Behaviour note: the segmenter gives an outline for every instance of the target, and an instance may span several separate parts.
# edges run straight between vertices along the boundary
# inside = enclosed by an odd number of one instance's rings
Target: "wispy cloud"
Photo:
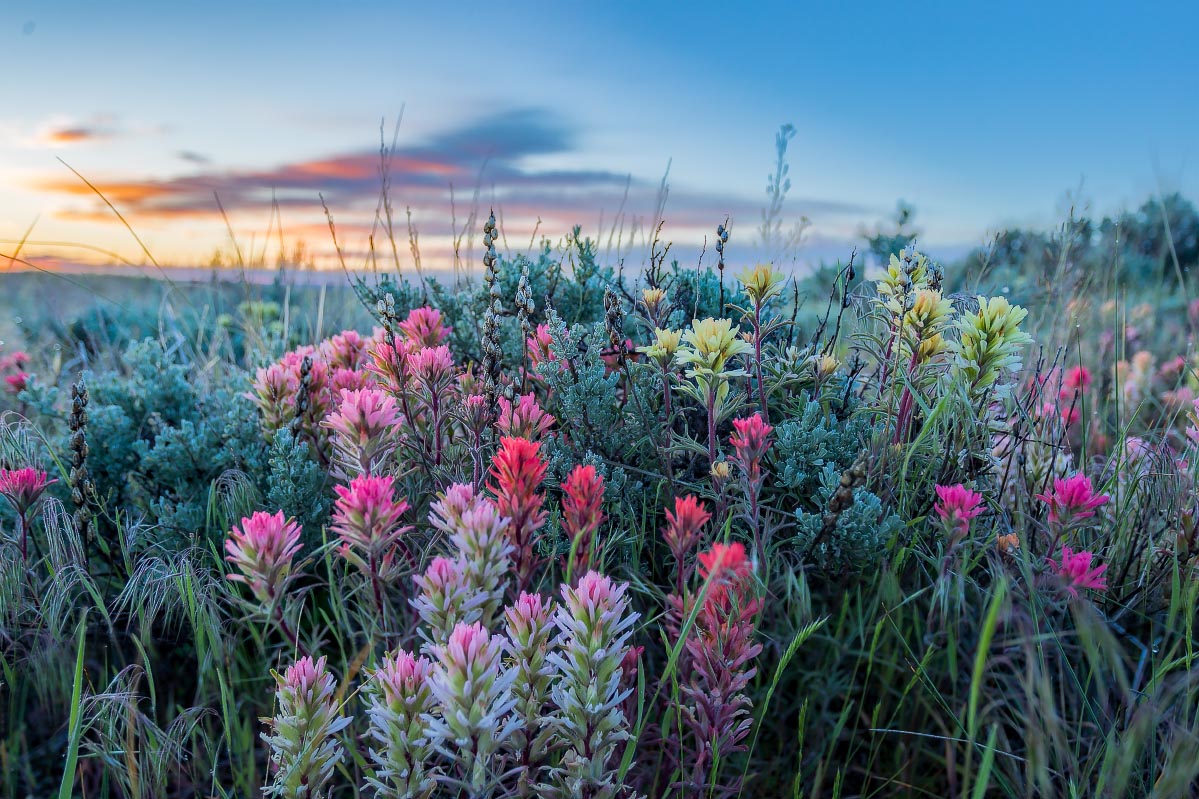
[[[490,203],[501,208],[513,236],[529,236],[539,219],[541,232],[557,237],[576,223],[590,224],[603,215],[607,225],[646,229],[658,207],[660,180],[600,169],[550,169],[533,166],[536,158],[577,152],[577,131],[552,111],[528,107],[479,119],[389,152],[385,159],[377,149],[345,152],[259,170],[219,170],[200,155],[179,156],[197,168],[188,173],[165,179],[87,177],[136,224],[140,220],[211,220],[219,213],[217,201],[230,216],[268,214],[272,208],[303,209],[310,228],[322,197],[338,216],[339,235],[367,237],[373,230],[385,170],[389,195],[396,208],[413,208],[421,222],[422,241],[446,237],[452,185],[460,228],[473,210],[484,216]],[[665,215],[672,229],[709,230],[728,215],[751,227],[756,225],[763,201],[682,187],[670,189]],[[60,211],[61,217],[88,221],[112,219],[111,211],[95,198],[93,190],[73,177],[38,181],[34,188],[82,201]],[[796,199],[789,204],[790,214],[814,217],[855,217],[874,212],[859,205],[813,199]],[[430,224],[437,216],[444,222]]]

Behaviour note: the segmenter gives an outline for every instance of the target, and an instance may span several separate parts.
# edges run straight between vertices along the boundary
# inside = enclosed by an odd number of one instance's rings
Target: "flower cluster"
[[[539,490],[546,471],[546,464],[541,456],[539,443],[516,437],[502,437],[499,449],[493,459],[490,474],[493,480],[487,487],[495,495],[499,513],[509,519],[508,536],[515,550],[514,555],[518,590],[523,590],[531,585],[538,560],[535,550],[535,534],[545,524],[546,512],[542,507],[545,497]]]
[[[3,378],[5,390],[10,393],[17,394],[26,389],[30,376],[25,370],[30,361],[28,354],[22,351],[15,351],[0,358],[0,374]]]
[[[334,486],[336,498],[331,528],[340,538],[339,554],[371,580],[392,581],[398,572],[397,556],[399,540],[411,528],[401,524],[401,518],[410,507],[404,498],[396,499],[393,478],[364,475],[353,479],[349,486]]]
[[[562,518],[563,529],[571,543],[570,575],[577,575],[587,572],[591,563],[598,530],[605,518],[603,510],[604,481],[593,465],[579,465],[574,468],[563,483]]]
[[[274,674],[277,683],[275,716],[270,720],[270,732],[262,734],[271,751],[270,759],[274,772],[272,782],[264,790],[265,795],[290,799],[294,797],[326,797],[325,787],[346,752],[336,736],[351,723],[351,718],[342,716],[335,697],[335,680],[326,667],[326,659],[322,657],[315,661],[307,656],[288,667],[283,675]]]
[[[368,752],[375,768],[367,780],[379,797],[412,797],[416,799],[427,799],[436,789],[437,770],[432,767],[433,743],[425,734],[426,717],[432,713],[435,705],[429,683],[433,665],[427,658],[414,656],[406,651],[400,650],[385,659],[382,665],[374,671],[364,688],[369,722],[369,735],[374,744]]]
[[[982,506],[983,496],[958,484],[953,486],[934,486],[938,499],[934,506],[934,511],[942,521],[951,540],[961,539],[967,534],[971,520],[981,514],[984,510]]]
[[[234,525],[225,544],[226,558],[240,573],[227,575],[229,580],[246,584],[259,602],[266,606],[273,606],[286,596],[288,586],[293,579],[292,562],[300,547],[300,526],[293,521],[286,520],[282,511],[272,514],[257,511],[250,517],[241,519],[241,525]]]
[[[1065,479],[1054,479],[1052,492],[1035,496],[1049,506],[1049,520],[1051,524],[1066,526],[1094,516],[1098,508],[1106,504],[1111,499],[1108,495],[1096,493],[1089,478],[1079,472]]]

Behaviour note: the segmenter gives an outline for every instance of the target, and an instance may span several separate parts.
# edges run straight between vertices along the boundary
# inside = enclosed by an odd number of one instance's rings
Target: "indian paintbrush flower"
[[[509,518],[508,537],[515,549],[515,565],[518,592],[530,586],[537,563],[534,537],[545,521],[546,513],[543,509],[544,495],[538,491],[544,478],[546,467],[538,443],[515,437],[502,437],[499,449],[493,459],[490,474],[494,481],[487,486],[495,496],[499,513]]]
[[[283,675],[273,673],[277,683],[275,716],[270,720],[270,732],[261,736],[271,749],[270,759],[274,772],[271,784],[262,790],[266,795],[286,799],[322,799],[327,796],[325,788],[333,774],[334,769],[344,756],[344,749],[336,736],[351,723],[351,719],[341,715],[335,696],[335,680],[326,667],[326,660],[323,656],[314,662],[311,657],[304,657],[288,668]]]
[[[563,495],[562,506],[562,527],[571,543],[571,555],[570,574],[575,577],[589,570],[596,533],[605,518],[603,511],[604,481],[593,465],[577,465],[562,484]]]
[[[287,588],[294,577],[291,571],[294,557],[300,548],[300,526],[286,519],[282,511],[272,514],[261,511],[242,519],[240,525],[234,525],[225,544],[226,558],[240,573],[227,575],[229,580],[246,584],[258,601],[267,606],[274,605],[286,595]]]

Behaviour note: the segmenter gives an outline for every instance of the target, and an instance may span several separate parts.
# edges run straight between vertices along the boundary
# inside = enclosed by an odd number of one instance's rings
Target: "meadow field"
[[[664,241],[648,246],[639,267],[603,261],[598,243],[577,232],[558,243],[511,251],[489,220],[475,278],[398,279],[391,268],[309,282],[285,269],[252,280],[167,270],[153,277],[0,271],[0,798],[330,797],[1189,797],[1199,779],[1199,352],[1199,212],[1176,194],[1101,220],[1072,215],[1054,231],[1008,230],[988,246],[943,263],[900,225],[863,238],[857,251],[801,274],[737,260],[737,237],[699,266],[672,260]]]

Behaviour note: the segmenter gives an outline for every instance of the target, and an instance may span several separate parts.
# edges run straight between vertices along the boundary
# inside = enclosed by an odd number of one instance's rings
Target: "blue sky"
[[[162,261],[202,262],[229,238],[211,195],[220,195],[242,248],[267,251],[273,197],[280,201],[284,236],[327,252],[329,241],[316,193],[325,193],[348,251],[364,251],[377,203],[379,125],[404,109],[393,170],[395,206],[411,206],[428,260],[446,259],[452,243],[449,185],[453,181],[459,228],[475,206],[500,205],[511,241],[538,231],[556,239],[576,221],[590,231],[624,213],[628,229],[648,227],[662,175],[670,164],[665,234],[687,253],[727,214],[748,258],[780,123],[795,124],[788,219],[811,219],[807,258],[844,256],[858,231],[886,217],[901,197],[915,204],[925,247],[950,251],[981,242],[1007,224],[1054,226],[1073,200],[1099,214],[1137,203],[1162,189],[1199,197],[1198,3],[759,3],[442,3],[438,4],[305,2],[103,3],[74,0],[7,0],[0,8],[0,45],[7,67],[0,89],[0,240],[19,238],[36,219],[31,240],[83,242],[137,259],[135,243],[57,159],[61,158],[106,191]],[[83,255],[83,251],[32,244],[24,252]]]

